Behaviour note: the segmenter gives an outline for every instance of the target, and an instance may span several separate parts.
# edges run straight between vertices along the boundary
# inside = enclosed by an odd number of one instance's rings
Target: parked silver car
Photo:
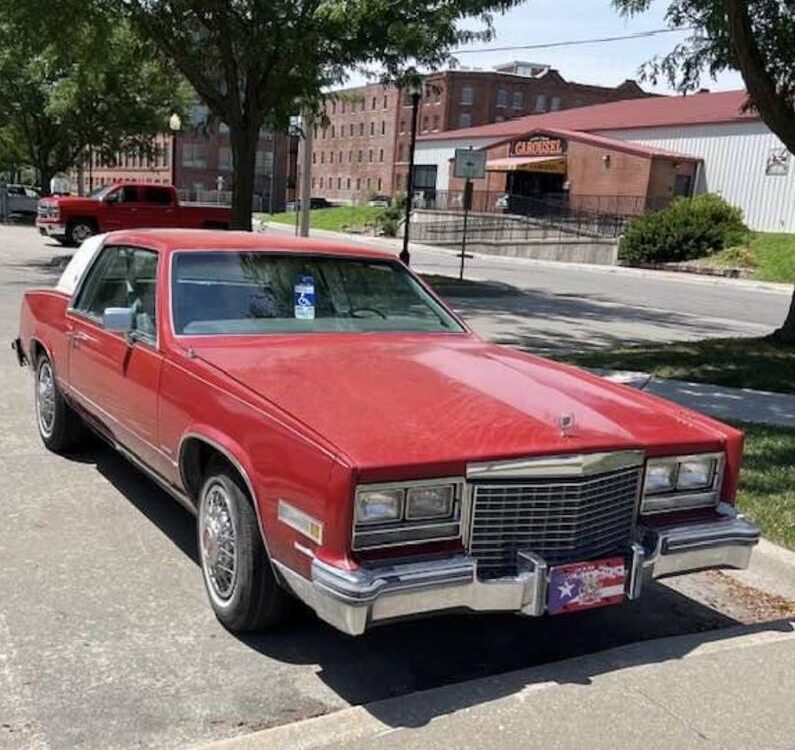
[[[30,187],[17,184],[0,185],[0,220],[4,221],[11,220],[34,220],[37,213],[37,207],[40,196],[38,192]]]

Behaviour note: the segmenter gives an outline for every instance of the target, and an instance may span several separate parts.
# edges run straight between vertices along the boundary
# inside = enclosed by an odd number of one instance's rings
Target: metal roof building
[[[743,90],[715,93],[702,93],[681,97],[658,97],[629,100],[525,117],[468,129],[447,131],[420,137],[417,142],[416,165],[427,174],[436,174],[435,190],[443,191],[451,189],[450,162],[456,148],[486,149],[497,154],[496,145],[516,143],[538,133],[570,133],[572,138],[589,134],[588,145],[593,149],[603,147],[606,154],[633,148],[650,156],[681,157],[682,162],[697,160],[699,164],[687,188],[688,194],[715,192],[743,210],[748,224],[753,230],[795,232],[795,170],[792,156],[755,113],[744,109],[746,94]],[[592,182],[601,191],[613,191],[614,195],[624,195],[630,182],[616,172],[612,185],[608,172]],[[566,189],[583,191],[584,187],[564,178]],[[524,165],[517,163],[514,168],[530,171],[537,168],[526,160]],[[506,169],[505,160],[493,159],[494,169]],[[592,172],[569,169],[569,174],[584,175]],[[503,156],[510,160],[514,153],[507,147]],[[570,161],[576,157],[573,151],[567,156]]]

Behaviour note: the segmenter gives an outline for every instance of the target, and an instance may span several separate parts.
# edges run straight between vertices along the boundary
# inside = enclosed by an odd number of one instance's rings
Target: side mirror
[[[122,333],[127,334],[133,329],[134,319],[132,308],[122,307],[109,307],[104,310],[102,323],[104,329],[110,332]]]

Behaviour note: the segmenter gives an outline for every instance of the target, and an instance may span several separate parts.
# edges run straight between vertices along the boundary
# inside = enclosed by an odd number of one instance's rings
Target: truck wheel
[[[79,219],[72,222],[68,225],[66,238],[69,244],[73,246],[78,246],[87,239],[95,234],[95,227],[90,221]]]
[[[53,365],[47,355],[41,355],[37,361],[34,396],[38,430],[44,445],[50,450],[57,453],[65,452],[78,446],[85,436],[85,425],[76,412],[66,403],[56,381]]]
[[[290,609],[289,596],[277,583],[264,546],[254,509],[240,477],[224,461],[211,462],[201,490],[197,518],[198,547],[205,586],[214,612],[223,625],[233,632],[262,630],[285,619]]]

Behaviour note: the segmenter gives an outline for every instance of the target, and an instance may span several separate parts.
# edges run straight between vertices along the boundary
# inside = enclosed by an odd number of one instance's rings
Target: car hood
[[[97,203],[97,199],[77,196],[49,196],[38,200],[42,205],[49,205],[54,204],[63,208],[82,209],[95,207]]]
[[[207,339],[193,347],[198,356],[290,414],[330,441],[359,469],[389,468],[427,465],[428,471],[459,470],[465,462],[536,455],[642,448],[651,455],[720,449],[724,440],[716,423],[665,401],[573,368],[464,335],[333,334],[267,338],[207,343]],[[573,416],[574,427],[564,435],[559,424],[564,414]]]

